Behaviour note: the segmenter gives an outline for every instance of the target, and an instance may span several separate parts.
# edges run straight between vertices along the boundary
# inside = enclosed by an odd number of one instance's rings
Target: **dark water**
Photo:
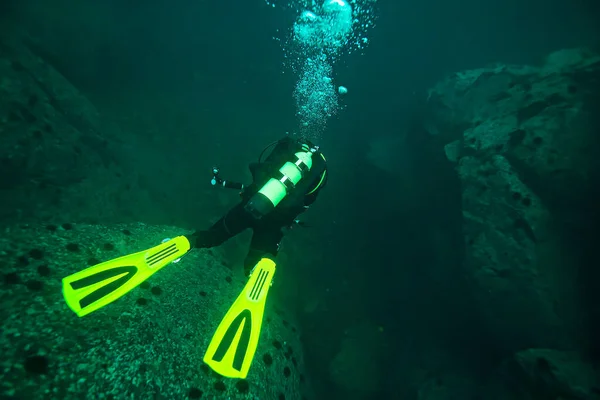
[[[592,238],[597,234],[597,164],[589,154],[598,149],[598,110],[599,60],[556,70],[554,75],[508,73],[513,83],[500,83],[486,75],[464,91],[434,86],[462,71],[505,65],[541,67],[550,53],[564,49],[589,48],[593,60],[600,43],[600,8],[597,1],[538,0],[364,1],[364,20],[374,21],[376,26],[354,32],[369,43],[361,50],[350,44],[339,48],[330,78],[349,89],[346,95],[333,94],[339,111],[314,133],[329,161],[329,184],[305,218],[311,227],[292,231],[283,242],[285,260],[271,300],[294,310],[302,331],[306,368],[319,398],[462,399],[591,399],[599,397],[596,348],[598,289]],[[235,180],[249,181],[247,166],[267,144],[287,133],[303,130],[294,91],[300,80],[299,58],[313,54],[296,49],[288,37],[301,6],[280,1],[273,7],[262,0],[227,1],[109,1],[99,2],[7,0],[0,3],[2,35],[21,35],[30,50],[61,74],[99,110],[99,126],[110,126],[108,158],[114,157],[125,175],[138,175],[128,207],[116,208],[101,218],[91,205],[79,204],[69,217],[89,223],[141,222],[174,225],[189,229],[206,227],[236,202],[236,196],[214,192],[209,184],[211,166],[217,165]],[[537,142],[530,136],[502,156],[515,168],[519,181],[473,178],[464,165],[448,162],[443,146],[459,138],[478,169],[501,170],[480,147],[469,148],[469,131],[504,114],[516,115],[536,100],[550,116],[538,124],[516,126],[556,146],[539,158],[556,157],[567,180],[541,167],[525,155]],[[32,188],[3,178],[3,196],[9,207],[24,209],[26,222],[44,221],[70,207],[41,192],[36,199],[42,211],[23,200]],[[510,205],[520,224],[499,217],[516,186],[531,194],[538,214]],[[516,84],[534,97],[508,104],[495,99],[510,97]],[[563,142],[550,133],[558,120],[576,139]],[[245,243],[225,244],[237,264],[244,258]],[[582,118],[566,117],[551,107],[588,112]],[[575,361],[556,355],[535,355],[538,348],[568,353]],[[2,214],[6,226],[17,222],[13,208]],[[531,265],[505,255],[512,250],[526,255]],[[557,104],[547,99],[559,89],[566,93]],[[478,248],[469,247],[470,234],[482,241]],[[472,199],[482,202],[483,212],[468,204]],[[491,269],[505,281],[488,281]],[[108,182],[125,185],[116,174]],[[477,104],[488,104],[486,112],[478,112]],[[26,171],[23,181],[39,177]],[[498,309],[516,317],[499,317]],[[13,163],[5,161],[4,176]],[[144,198],[134,191],[144,187]],[[97,150],[102,144],[87,142]]]

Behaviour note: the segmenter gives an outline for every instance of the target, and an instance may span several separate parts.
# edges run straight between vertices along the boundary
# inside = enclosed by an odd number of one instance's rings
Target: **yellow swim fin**
[[[223,376],[233,378],[246,378],[258,345],[266,299],[276,269],[273,260],[263,258],[255,267],[246,285],[219,325],[209,345],[203,360],[207,364],[215,371]]]
[[[69,307],[80,317],[84,316],[116,300],[137,286],[161,268],[186,254],[190,249],[190,244],[186,236],[180,236],[147,250],[139,252],[101,263],[64,278],[62,279],[64,297]]]

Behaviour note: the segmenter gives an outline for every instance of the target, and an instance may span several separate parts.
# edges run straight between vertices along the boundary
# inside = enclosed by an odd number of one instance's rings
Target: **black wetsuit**
[[[272,177],[277,178],[278,170],[288,161],[294,161],[294,153],[302,151],[301,142],[286,136],[278,142],[269,156],[262,162],[251,163],[249,167],[253,178],[253,183],[242,191],[242,201],[235,206],[223,217],[207,230],[198,230],[194,234],[187,236],[192,246],[198,248],[207,248],[217,246],[249,228],[253,229],[253,235],[249,251],[244,263],[244,270],[247,275],[260,259],[266,256],[272,258],[277,255],[284,228],[292,226],[297,216],[306,210],[316,199],[327,180],[327,168],[325,159],[318,152],[312,155],[312,167],[278,205],[274,210],[260,219],[255,218],[244,208],[249,200]],[[241,187],[242,185],[229,182],[227,187]]]

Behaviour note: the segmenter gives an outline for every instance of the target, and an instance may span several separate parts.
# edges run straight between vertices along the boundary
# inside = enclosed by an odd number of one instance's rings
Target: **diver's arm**
[[[230,189],[242,190],[245,186],[243,183],[226,180],[220,179],[222,178],[216,178],[218,179],[213,178],[210,183],[214,186],[219,186]]]
[[[213,176],[211,180],[211,185],[215,186],[219,186],[230,189],[243,190],[245,186],[243,183],[232,181],[222,179],[219,174],[219,170],[217,167],[213,167]]]
[[[244,184],[242,183],[230,181],[224,181],[223,183],[223,187],[231,189],[242,190],[245,188]]]

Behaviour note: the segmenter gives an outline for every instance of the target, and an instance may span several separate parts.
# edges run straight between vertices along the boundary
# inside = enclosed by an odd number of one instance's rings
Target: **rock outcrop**
[[[0,196],[2,203],[0,218],[4,221],[17,221],[50,220],[59,212],[63,218],[81,220],[114,221],[117,217],[122,221],[140,214],[142,210],[150,211],[150,204],[144,201],[143,191],[135,196],[135,206],[132,195],[133,191],[139,187],[135,174],[124,172],[120,165],[118,154],[114,145],[118,141],[119,131],[104,126],[95,107],[76,88],[51,66],[31,51],[16,35],[7,35],[0,37]]]
[[[600,139],[597,134],[600,124],[598,113],[600,86],[600,55],[588,50],[568,50],[551,54],[542,67],[497,66],[459,73],[441,82],[430,91],[428,100],[430,117],[426,125],[429,133],[437,137],[450,161],[454,162],[461,182],[464,241],[466,249],[464,270],[485,321],[501,348],[509,352],[535,347],[574,349],[584,347],[589,338],[584,334],[582,308],[579,294],[578,267],[581,263],[581,250],[570,239],[571,229],[598,212],[594,190],[600,177]]]
[[[480,397],[491,400],[535,399],[600,399],[600,373],[596,368],[575,352],[564,352],[548,349],[530,349],[516,354],[501,365],[485,389],[481,392]]]

